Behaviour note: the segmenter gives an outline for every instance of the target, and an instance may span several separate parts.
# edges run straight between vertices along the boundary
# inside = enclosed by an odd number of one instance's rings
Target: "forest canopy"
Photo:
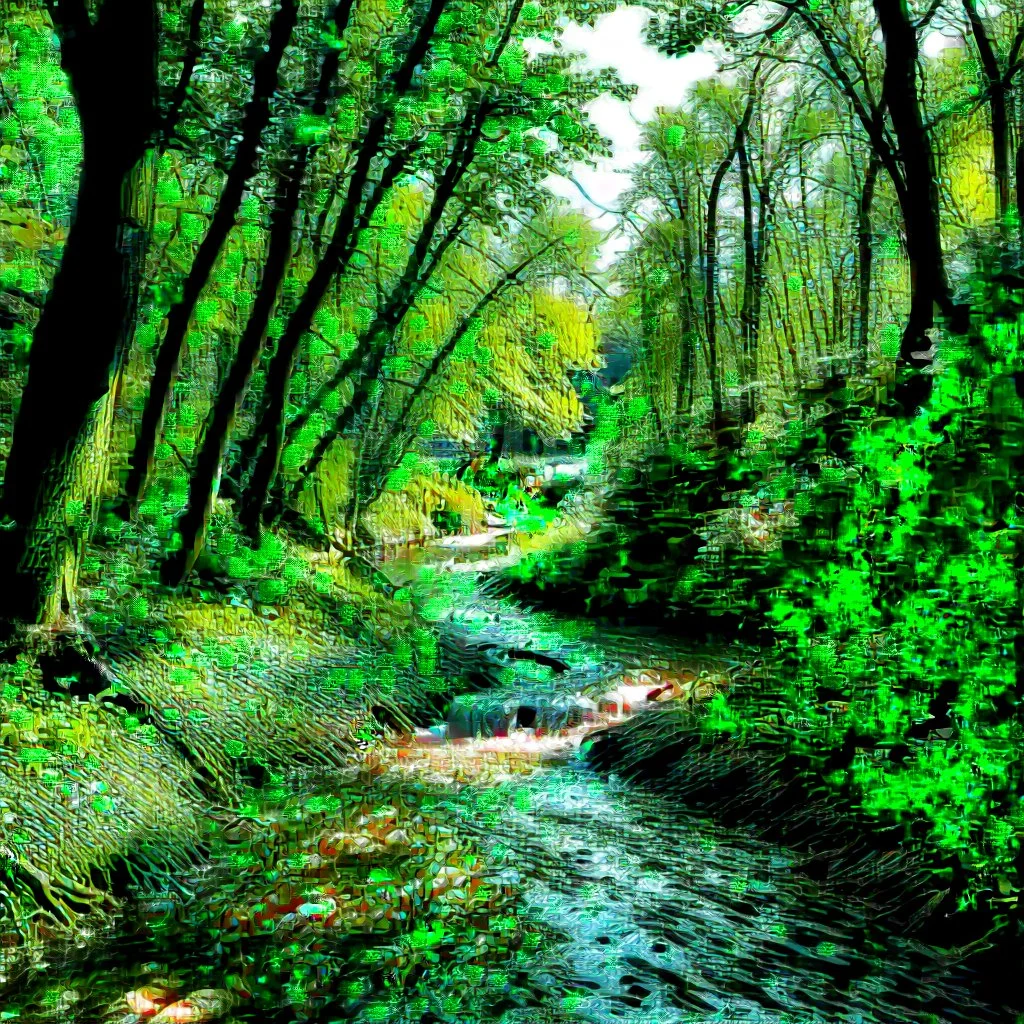
[[[253,540],[284,517],[327,537],[339,526],[366,545],[365,510],[415,469],[432,436],[472,453],[500,420],[522,425],[551,440],[578,434],[592,417],[581,404],[581,372],[601,369],[601,336],[622,338],[641,356],[630,382],[664,442],[705,425],[786,421],[794,393],[828,379],[886,388],[910,411],[923,399],[936,314],[960,330],[971,303],[968,276],[982,255],[1019,233],[1016,94],[1022,36],[1011,10],[936,4],[917,14],[905,5],[649,5],[648,39],[671,55],[706,46],[720,57],[721,73],[696,85],[684,108],[656,111],[617,215],[630,246],[608,272],[597,272],[602,234],[544,188],[546,179],[611,152],[584,111],[603,92],[627,101],[634,92],[611,72],[582,72],[557,42],[559,27],[580,11],[524,2],[491,9],[475,5],[79,3],[12,7],[4,28],[4,357],[9,388],[3,546],[8,570],[24,580],[6,620],[35,621],[70,609],[88,536],[108,528],[136,535],[168,585],[187,581],[223,505]],[[950,45],[917,62],[922,43],[940,34]],[[557,44],[528,57],[528,39]],[[614,6],[589,5],[589,24]]]
[[[551,33],[558,12],[522,2],[487,14],[478,5],[216,4],[54,4],[52,10],[20,9],[5,25],[5,356],[18,412],[8,405],[5,500],[7,569],[25,582],[7,616],[30,621],[71,609],[86,535],[99,528],[135,534],[171,585],[185,581],[203,549],[219,499],[230,496],[238,521],[253,536],[317,494],[311,528],[329,535],[339,520],[358,527],[361,509],[430,436],[473,445],[497,406],[546,437],[567,437],[582,426],[583,411],[569,375],[600,365],[588,276],[601,235],[540,188],[545,175],[609,146],[578,111],[604,89],[630,96],[610,75],[569,74],[570,56],[553,54],[526,67],[521,35]]]

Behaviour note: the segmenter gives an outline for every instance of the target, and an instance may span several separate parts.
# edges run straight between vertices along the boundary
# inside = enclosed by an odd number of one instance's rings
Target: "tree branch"
[[[457,346],[467,335],[472,328],[473,322],[488,305],[513,285],[519,283],[523,272],[548,251],[564,240],[564,236],[559,236],[509,270],[481,297],[470,311],[463,316],[463,326],[452,334],[451,338],[439,348],[418,382],[410,391],[392,422],[396,429],[389,431],[389,438],[393,438],[404,429],[418,400]]]

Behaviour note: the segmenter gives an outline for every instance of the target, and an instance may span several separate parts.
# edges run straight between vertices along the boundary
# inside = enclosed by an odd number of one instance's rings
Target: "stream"
[[[594,773],[571,746],[545,758],[523,754],[512,745],[504,755],[467,746],[440,746],[418,759],[417,748],[366,750],[366,762],[341,775],[272,777],[268,786],[245,793],[237,809],[210,809],[208,854],[195,872],[164,891],[140,892],[113,929],[54,945],[7,998],[0,1020],[135,1024],[139,1021],[297,1022],[354,1020],[384,1024],[431,1022],[694,1024],[713,1021],[758,1024],[944,1024],[1005,1019],[973,1002],[966,979],[954,974],[940,952],[888,933],[866,907],[841,901],[796,869],[797,856],[742,829],[725,829],[648,790]],[[468,591],[435,612],[479,639],[558,652],[573,664],[561,680],[573,690],[586,690],[656,643],[570,629],[571,642],[559,647],[565,628],[499,599]],[[525,684],[534,665],[516,663]]]
[[[124,994],[168,981],[178,993],[213,992],[212,1016],[149,1016],[162,1020],[419,1022],[424,1021],[576,1021],[672,1024],[683,1022],[921,1024],[998,1018],[973,1005],[968,990],[949,981],[947,965],[936,952],[890,935],[867,918],[865,909],[842,905],[794,870],[793,855],[691,815],[657,795],[597,776],[575,757],[488,785],[441,786],[380,776],[368,788],[336,780],[317,790],[353,799],[363,808],[379,800],[430,816],[448,843],[435,842],[429,879],[445,849],[471,849],[486,862],[484,878],[505,902],[481,918],[437,899],[380,934],[345,934],[318,921],[308,909],[284,917],[270,935],[231,936],[219,908],[264,897],[272,872],[247,878],[237,853],[215,857],[191,883],[196,893],[155,924],[129,923],[77,963],[72,949],[49,958],[33,996],[5,1010],[5,1019],[137,1022]],[[336,892],[357,876],[386,884],[413,876],[371,850],[328,872]],[[255,833],[289,818],[308,798],[268,793]],[[298,842],[319,834],[315,821],[298,813]],[[282,815],[276,822],[264,816],[274,800]]]

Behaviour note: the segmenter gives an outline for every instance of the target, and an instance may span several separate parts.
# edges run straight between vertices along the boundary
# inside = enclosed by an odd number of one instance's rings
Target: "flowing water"
[[[868,925],[864,913],[822,897],[817,885],[793,871],[793,857],[756,841],[749,833],[726,831],[686,814],[660,797],[598,778],[584,768],[567,765],[536,774],[521,788],[517,808],[502,818],[491,841],[504,847],[522,885],[522,917],[540,922],[556,936],[530,964],[530,995],[523,1009],[509,1013],[508,1020],[533,1020],[538,1009],[593,1022],[755,1021],[880,1022],[974,1019],[976,1012],[966,992],[947,986],[943,961],[909,943],[891,940]]]
[[[687,813],[660,796],[599,777],[574,758],[525,773],[447,787],[421,773],[384,772],[368,785],[323,779],[315,799],[265,792],[238,845],[223,847],[188,884],[194,896],[177,900],[165,920],[124,922],[120,933],[92,947],[86,960],[55,951],[23,998],[7,1003],[6,1019],[135,1022],[124,993],[169,982],[181,994],[207,989],[218,1020],[237,1021],[360,1020],[370,1022],[468,1021],[668,1024],[686,1021],[917,1024],[997,1018],[973,1004],[969,992],[950,981],[942,957],[871,924],[865,909],[839,903],[794,869],[794,857],[741,831],[727,830]],[[239,934],[237,907],[266,898],[289,872],[317,883],[305,889],[305,911],[284,903],[266,934]],[[329,885],[337,905],[362,879],[371,883],[352,915],[379,905],[390,909],[369,931],[353,917],[342,927],[319,920],[309,906]],[[394,836],[393,826],[410,842],[397,853],[383,839],[345,853],[343,838],[323,839],[325,819],[347,814],[349,839],[360,834]],[[283,834],[292,840],[256,864],[239,855]],[[429,896],[429,879],[451,864],[453,888]],[[466,896],[474,873],[493,893],[490,906]],[[293,851],[319,849],[327,854],[320,862]],[[418,827],[427,838],[421,845],[408,835]],[[403,881],[410,881],[410,896],[399,901]],[[426,875],[428,887],[416,890],[416,875]]]

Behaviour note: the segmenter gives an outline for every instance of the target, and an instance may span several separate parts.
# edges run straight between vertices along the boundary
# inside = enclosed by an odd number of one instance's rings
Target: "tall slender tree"
[[[245,494],[241,514],[243,524],[254,534],[258,531],[263,511],[277,472],[284,440],[286,402],[300,340],[307,330],[332,278],[351,257],[359,231],[365,227],[384,194],[402,172],[410,155],[409,146],[403,147],[388,159],[370,199],[360,216],[360,205],[374,159],[378,157],[393,112],[388,103],[381,102],[370,118],[349,183],[344,205],[338,217],[331,241],[297,307],[290,317],[270,367],[270,375],[273,385],[253,439],[263,444],[256,458]],[[394,75],[393,90],[386,98],[402,96],[428,51],[438,23],[445,9],[446,0],[432,0],[410,47]]]
[[[726,151],[715,171],[708,196],[703,258],[705,274],[704,308],[713,419],[716,430],[725,424],[720,365],[720,353],[717,334],[717,306],[719,298],[718,281],[719,268],[718,255],[719,242],[718,229],[719,200],[724,179],[745,140],[753,113],[756,97],[756,89],[751,85],[740,117]]]
[[[188,506],[179,526],[183,544],[165,563],[162,570],[165,581],[179,585],[188,575],[203,546],[209,514],[221,472],[227,441],[262,352],[270,319],[279,298],[280,288],[292,253],[294,225],[298,212],[307,170],[314,148],[312,139],[297,144],[292,158],[279,176],[279,192],[272,217],[267,257],[255,301],[230,369],[211,412],[202,447],[190,480]],[[326,116],[332,87],[340,65],[340,47],[328,48],[323,58],[311,113],[316,119]],[[335,38],[342,39],[355,0],[341,0],[335,8],[333,24]]]
[[[237,220],[246,187],[256,170],[260,146],[271,117],[271,100],[278,86],[278,71],[298,17],[298,0],[281,0],[273,19],[267,49],[253,68],[253,91],[244,115],[239,143],[213,218],[183,285],[181,295],[168,312],[166,331],[159,347],[153,376],[139,428],[126,487],[129,505],[135,506],[144,492],[170,391],[178,372],[188,327],[200,297],[228,237]]]

